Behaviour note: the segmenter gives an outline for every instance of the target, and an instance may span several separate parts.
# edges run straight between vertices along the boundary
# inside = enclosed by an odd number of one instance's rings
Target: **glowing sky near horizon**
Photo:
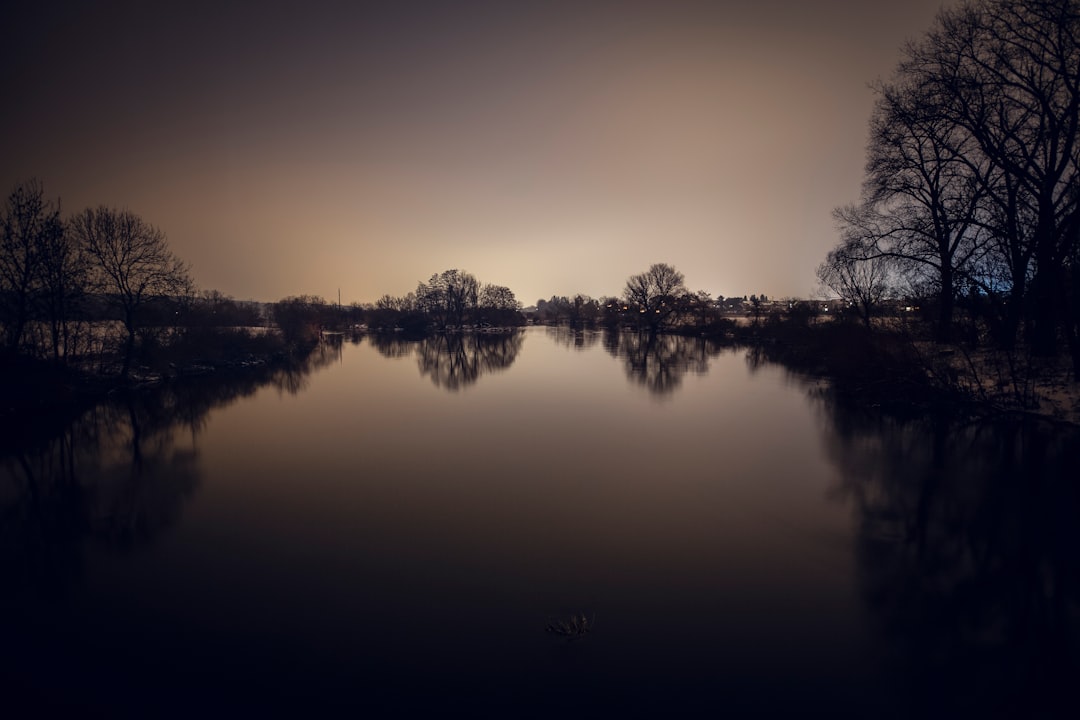
[[[299,293],[363,302],[406,293],[434,273],[454,267],[512,289],[526,305],[555,294],[618,295],[629,275],[664,261],[683,271],[689,287],[725,295],[809,296],[816,291],[815,268],[836,239],[831,209],[858,198],[872,95],[867,84],[892,72],[902,44],[929,29],[940,1],[794,0],[520,3],[504,2],[321,3],[23,2],[0,28],[0,77],[6,96],[0,119],[0,190],[35,176],[68,212],[99,204],[126,207],[165,231],[174,250],[191,265],[197,284],[244,299],[270,300]]]

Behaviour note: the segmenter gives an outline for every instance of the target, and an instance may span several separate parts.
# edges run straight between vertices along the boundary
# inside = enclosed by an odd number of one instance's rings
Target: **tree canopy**
[[[860,204],[837,211],[845,253],[832,254],[829,261],[858,257],[862,263],[889,260],[892,272],[914,287],[931,289],[938,307],[938,336],[948,339],[956,300],[991,307],[991,324],[1000,343],[1012,345],[1021,326],[1036,353],[1051,354],[1058,348],[1062,330],[1074,341],[1074,356],[1080,361],[1078,322],[1080,215],[1080,4],[1077,0],[981,0],[942,11],[928,34],[908,44],[892,78],[875,86],[876,102],[870,128],[865,182]]]
[[[645,272],[631,276],[627,281],[623,295],[625,302],[641,316],[642,321],[647,327],[656,330],[670,324],[677,316],[682,298],[686,291],[683,274],[667,263],[655,263]]]

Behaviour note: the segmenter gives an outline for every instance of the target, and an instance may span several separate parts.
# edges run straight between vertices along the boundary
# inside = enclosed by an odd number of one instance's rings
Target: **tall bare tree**
[[[66,362],[72,355],[78,334],[72,330],[78,323],[77,314],[84,299],[88,280],[89,260],[84,248],[65,227],[61,226],[45,234],[41,247],[39,278],[39,303],[48,325],[52,358],[57,362]]]
[[[63,242],[64,229],[60,216],[59,204],[45,200],[42,184],[35,179],[15,185],[0,209],[0,321],[4,326],[4,345],[10,349],[18,349],[23,341],[27,325],[33,314],[35,296],[41,287],[42,265],[49,249]]]
[[[969,138],[924,95],[918,85],[901,76],[894,81],[876,86],[878,96],[871,122],[863,207],[838,209],[835,214],[850,233],[858,227],[869,258],[878,255],[892,258],[915,274],[926,277],[937,296],[937,320],[935,330],[938,340],[950,339],[954,306],[961,279],[974,282],[978,279],[977,262],[986,251],[985,235],[979,223],[979,207],[985,196],[985,184],[980,181],[987,165]]]
[[[825,261],[818,267],[817,274],[820,282],[856,310],[868,329],[871,325],[872,314],[889,293],[889,260],[859,241],[857,237],[849,237],[847,242],[829,253]]]
[[[91,275],[95,289],[104,294],[120,311],[126,334],[123,356],[122,376],[126,377],[130,371],[137,333],[142,326],[144,310],[152,299],[184,296],[193,292],[193,284],[187,266],[170,250],[163,232],[129,211],[102,206],[95,209],[87,209],[76,215],[70,221],[71,230],[84,247],[91,261]]]
[[[1033,349],[1042,355],[1055,352],[1064,303],[1064,276],[1076,239],[1068,229],[1078,212],[1078,163],[1080,146],[1080,3],[1076,0],[985,0],[942,12],[933,30],[920,42],[910,45],[899,71],[917,85],[934,111],[964,134],[974,147],[963,154],[986,163],[989,171],[979,175],[989,205],[983,219],[1002,249],[1001,263],[1011,263],[1013,307],[1026,306]]]

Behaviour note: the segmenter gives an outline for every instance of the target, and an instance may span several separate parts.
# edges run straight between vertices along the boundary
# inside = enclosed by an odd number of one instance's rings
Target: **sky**
[[[815,269],[837,240],[832,209],[859,199],[873,81],[890,76],[905,42],[923,35],[945,0],[714,0],[497,2],[63,2],[17,2],[0,29],[0,191],[35,177],[67,213],[98,205],[129,209],[164,231],[173,250],[190,265],[196,284],[242,299],[269,301],[309,293],[346,304],[405,294],[435,273],[457,267],[485,282],[508,286],[526,306],[553,295],[618,295],[629,276],[665,261],[684,273],[688,288],[723,295],[815,296]]]

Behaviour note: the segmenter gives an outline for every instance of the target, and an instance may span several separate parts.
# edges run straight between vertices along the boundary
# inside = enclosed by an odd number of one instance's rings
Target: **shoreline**
[[[211,380],[215,383],[260,380],[258,375],[304,363],[316,345],[296,349],[295,354],[283,349],[263,353],[243,352],[233,358],[169,364],[164,372],[141,366],[133,370],[126,379],[117,374],[97,374],[56,365],[50,362],[18,355],[6,354],[0,358],[0,396],[4,399],[0,409],[0,426],[5,438],[2,444],[16,446],[22,441],[65,426],[82,414],[103,403],[122,397],[139,397],[171,389],[194,387]]]
[[[787,321],[740,324],[726,321],[709,327],[685,327],[660,330],[656,334],[696,337],[760,354],[761,361],[777,364],[802,377],[825,380],[831,392],[855,405],[905,415],[915,412],[943,412],[989,419],[994,417],[1044,421],[1080,428],[1080,386],[1059,363],[1011,365],[1012,375],[1003,374],[1002,351],[935,344],[888,325],[870,330],[854,323],[831,321],[806,324]],[[158,369],[139,365],[127,378],[83,372],[13,353],[0,354],[0,423],[9,437],[29,437],[48,427],[60,427],[91,407],[120,395],[152,393],[166,387],[196,386],[209,380],[227,382],[257,378],[262,373],[304,364],[321,340],[290,347],[282,343],[254,348],[224,336],[214,358],[171,356],[167,350],[157,362]],[[575,329],[639,333],[639,330],[598,326]],[[421,340],[410,333],[407,340]]]

